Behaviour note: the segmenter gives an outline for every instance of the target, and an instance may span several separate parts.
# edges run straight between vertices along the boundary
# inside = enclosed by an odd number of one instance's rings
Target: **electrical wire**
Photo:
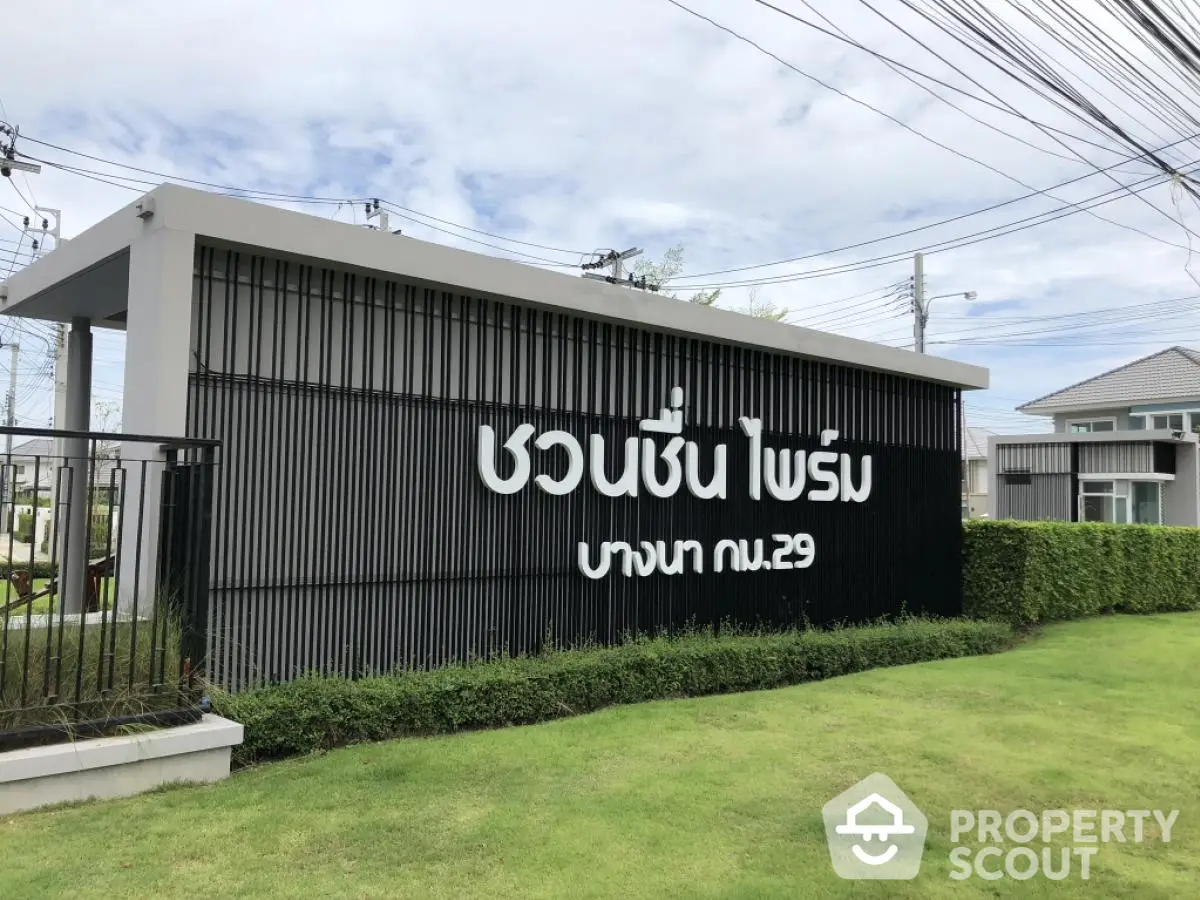
[[[1075,158],[1053,151],[1027,140],[972,113],[940,94],[904,68],[887,58],[868,50],[891,70],[934,98],[980,125],[1006,138],[1022,144],[1032,149],[1055,158],[1071,162],[1078,162]],[[851,39],[848,33],[806,0],[800,0],[801,4],[854,46],[867,49]],[[1145,173],[1132,173],[1119,169],[1115,169],[1126,174],[1141,175]],[[988,103],[992,108],[1007,112],[997,105]],[[783,12],[773,5],[764,3],[772,9]],[[972,99],[981,100],[974,95],[969,95]],[[1074,135],[1070,135],[1076,139],[1081,139]]]
[[[888,265],[894,265],[918,252],[923,252],[928,255],[968,246],[1030,229],[1080,212],[1079,206],[1087,203],[1086,210],[1127,198],[1121,190],[1111,190],[1066,208],[1038,214],[990,228],[962,237],[916,247],[851,263],[845,263],[797,273],[740,280],[735,282],[717,282],[683,285],[686,289],[691,290],[789,283],[834,275],[842,275]],[[1150,176],[1138,191],[1147,190],[1163,183],[1163,176]],[[1176,248],[1186,250],[1186,246],[1165,242]]]
[[[180,176],[123,163],[88,154],[42,140],[22,135],[22,140],[113,167],[150,175],[161,179],[211,188],[246,198],[270,199],[297,203],[342,204],[362,204],[373,198],[325,197],[310,195],[300,195],[256,189],[244,188]],[[574,250],[512,238],[444,219],[389,201],[389,205],[400,212],[429,219],[438,223],[507,242],[567,255],[580,256],[590,256],[590,251]],[[155,182],[75,167],[69,167],[64,164],[35,158],[23,153],[22,156],[45,165],[53,165],[96,177],[115,177],[127,181],[157,187]]]
[[[1008,115],[1012,115],[1034,124],[1031,120],[1009,108],[976,95],[962,88],[930,75],[870,48],[854,40],[844,33],[839,33],[824,28],[793,13],[765,0],[753,0],[760,5],[774,11],[827,36],[865,52],[891,67],[901,70],[963,95],[994,110]],[[1108,152],[1120,152],[1077,135],[1041,123],[1037,123],[1050,130]],[[684,7],[673,0],[667,0],[677,6]],[[690,10],[686,10],[694,15],[699,15]]]
[[[957,150],[917,129],[895,116],[834,86],[779,56],[748,37],[687,6],[678,0],[665,0],[690,15],[706,22],[740,41],[744,42],[787,68],[832,92],[885,118],[921,139],[945,151],[988,170],[1029,190],[1034,190],[1030,185],[992,165],[961,151]],[[798,17],[761,0],[754,0],[792,18]],[[806,20],[796,19],[810,25]]]
[[[931,48],[928,44],[916,37],[889,17],[880,12],[867,0],[859,0],[860,3],[875,13],[930,53],[968,78],[974,84],[999,101],[1012,108],[1014,112],[1019,112],[1016,108],[989,89],[976,79],[963,72]],[[1086,164],[1093,167],[1120,187],[1124,185],[1111,174],[1088,159],[1056,135],[1051,133],[1040,124],[1022,115],[1035,127],[1042,131]],[[1161,167],[1166,174],[1173,176],[1177,174],[1176,169],[1168,164],[1154,151],[1141,142],[1132,140],[1125,131],[1113,125],[1114,130],[1129,143]],[[1172,221],[1169,214],[1156,206],[1143,196],[1130,192],[1130,196],[1137,196],[1140,201],[1150,209]],[[934,22],[933,18],[920,9],[913,0],[900,0],[906,7],[919,12],[929,21]],[[971,10],[975,15],[996,18],[994,14],[980,8]],[[940,30],[954,37],[970,48],[970,42],[964,41],[951,30],[941,28]],[[952,4],[947,0],[930,0],[943,8],[947,8]],[[992,58],[976,48],[972,48],[984,58],[996,65]],[[1092,111],[1094,107],[1076,103],[1086,111]],[[1071,100],[1069,92],[1059,91],[1066,99]],[[1191,232],[1185,224],[1185,230]],[[1107,121],[1107,117],[1102,117]]]

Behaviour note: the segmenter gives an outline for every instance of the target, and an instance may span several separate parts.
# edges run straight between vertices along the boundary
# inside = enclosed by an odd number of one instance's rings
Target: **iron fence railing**
[[[0,435],[49,438],[52,452],[23,455],[0,453],[0,473],[5,507],[0,518],[0,735],[0,749],[102,732],[121,722],[183,722],[200,716],[200,669],[205,650],[209,564],[210,500],[218,445],[212,441],[41,429],[0,428]]]

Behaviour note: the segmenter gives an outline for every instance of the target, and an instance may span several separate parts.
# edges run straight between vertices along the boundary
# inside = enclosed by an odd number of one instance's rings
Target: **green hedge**
[[[33,543],[34,516],[30,513],[20,513],[17,517],[17,521],[14,530],[14,536],[16,540],[25,543]]]
[[[55,573],[55,567],[48,561],[38,560],[31,565],[27,557],[23,560],[19,553],[17,559],[11,563],[5,559],[0,559],[0,579],[8,579],[12,571],[27,571],[32,568],[34,578],[51,578]],[[3,548],[7,554],[7,547]]]
[[[583,650],[551,651],[532,657],[503,659],[394,676],[357,680],[309,675],[293,682],[232,695],[219,694],[213,698],[213,711],[245,725],[245,742],[234,751],[240,765],[317,751],[349,743],[537,722],[592,711],[609,705],[769,688],[817,680],[880,667],[994,652],[1009,645],[1014,633],[1007,623],[963,620],[907,619],[897,623],[833,629],[750,635],[693,634],[674,638],[642,638],[619,646]]]
[[[1104,613],[1149,613],[1200,609],[1200,528],[1055,522],[973,521],[964,524],[964,612],[969,616],[1002,620],[1018,625],[1079,618]]]

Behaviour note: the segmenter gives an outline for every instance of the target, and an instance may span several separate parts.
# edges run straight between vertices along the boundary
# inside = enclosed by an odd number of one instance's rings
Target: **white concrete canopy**
[[[178,338],[163,343],[164,325],[185,326],[191,297],[192,257],[197,237],[219,245],[260,248],[302,262],[330,263],[369,274],[400,277],[477,296],[516,302],[685,336],[711,339],[896,374],[967,389],[987,388],[988,370],[946,359],[707,307],[492,257],[194,189],[163,184],[13,276],[0,289],[0,313],[62,322],[85,316],[101,327],[129,328],[131,345],[127,350],[126,394],[131,380],[159,379],[151,405],[164,416],[138,423],[142,416],[127,402],[125,430],[183,434],[183,410],[178,398],[186,396],[187,328],[177,326]],[[155,345],[143,341],[135,351],[133,330],[155,331]],[[164,408],[167,401],[177,408],[178,427]]]

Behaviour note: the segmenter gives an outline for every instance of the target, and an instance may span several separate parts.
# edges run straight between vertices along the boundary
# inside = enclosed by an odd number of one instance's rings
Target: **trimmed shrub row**
[[[350,743],[531,723],[593,711],[611,705],[771,688],[818,680],[881,667],[995,652],[1010,645],[1013,629],[1001,621],[906,619],[896,623],[811,631],[733,635],[695,633],[679,637],[637,639],[619,646],[582,650],[554,650],[530,657],[501,659],[394,676],[358,679],[310,676],[285,684],[213,698],[213,711],[245,725],[245,742],[235,750],[235,762],[240,765],[312,752]]]
[[[1079,618],[1104,613],[1152,613],[1200,609],[1200,528],[1055,522],[971,521],[964,524],[964,614],[975,617],[1001,620],[1018,625]]]
[[[32,571],[32,578],[49,578],[54,576],[56,567],[49,560],[40,560],[31,564],[28,559],[21,560],[19,553],[18,558],[11,563],[5,559],[0,559],[0,579],[7,579],[13,571]],[[8,547],[3,547],[5,553]]]

